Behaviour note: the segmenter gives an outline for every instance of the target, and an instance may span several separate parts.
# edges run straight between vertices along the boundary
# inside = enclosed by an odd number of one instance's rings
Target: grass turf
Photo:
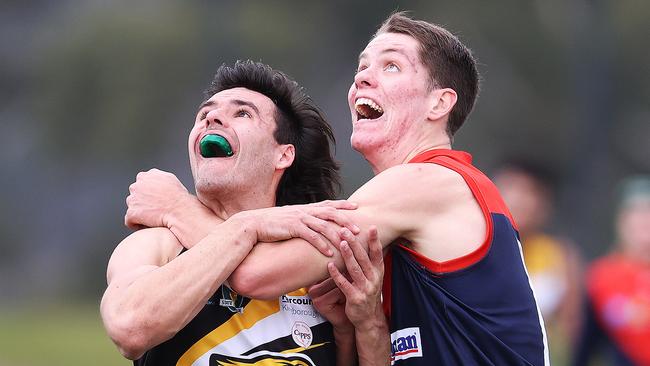
[[[39,365],[60,366],[92,365],[97,366],[127,366],[133,364],[121,356],[104,331],[99,314],[98,305],[75,305],[57,306],[49,305],[47,306],[31,306],[26,308],[16,309],[0,308],[0,366],[35,366]]]

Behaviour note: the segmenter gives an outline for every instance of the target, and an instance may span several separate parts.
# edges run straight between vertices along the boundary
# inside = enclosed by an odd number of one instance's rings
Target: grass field
[[[74,366],[78,365],[109,366],[127,366],[133,364],[127,360],[122,358],[103,330],[98,311],[98,305],[76,305],[74,306],[54,306],[32,307],[20,309],[6,309],[0,308],[0,366]]]

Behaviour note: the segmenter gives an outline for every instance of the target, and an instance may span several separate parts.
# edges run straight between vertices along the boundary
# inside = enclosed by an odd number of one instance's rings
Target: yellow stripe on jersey
[[[306,288],[303,288],[296,290],[292,292],[286,294],[286,295],[291,296],[302,296],[307,295],[307,290]]]
[[[287,354],[296,353],[300,353],[310,349],[313,349],[324,345],[330,342],[325,342],[323,343],[315,344],[310,346],[306,348],[305,347],[301,347],[293,349],[287,350],[281,352],[279,353]]]
[[[252,299],[244,309],[242,313],[236,313],[231,318],[199,340],[186,351],[177,362],[176,366],[190,366],[203,355],[217,345],[233,337],[243,330],[251,328],[259,321],[275,313],[279,312],[280,309],[278,300],[258,300]],[[307,290],[303,288],[287,294],[291,296],[302,296],[307,294]]]
[[[254,324],[260,320],[279,311],[279,302],[276,300],[267,301],[255,300],[251,300],[244,309],[243,313],[236,313],[227,321],[209,333],[189,348],[181,357],[176,365],[179,366],[191,366],[194,362],[211,349],[217,345],[236,335],[242,330],[251,328]]]

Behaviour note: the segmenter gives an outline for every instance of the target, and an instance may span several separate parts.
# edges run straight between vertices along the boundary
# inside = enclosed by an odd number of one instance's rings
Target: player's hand
[[[357,205],[345,200],[335,200],[303,205],[295,205],[244,211],[234,215],[241,219],[245,219],[256,231],[258,241],[265,242],[273,242],[297,238],[301,238],[309,242],[322,253],[327,256],[333,255],[330,245],[338,246],[342,239],[342,232],[357,234],[360,230],[345,213],[346,210],[356,209]]]
[[[359,242],[362,237],[347,236],[340,246],[341,254],[345,263],[348,275],[351,280],[342,275],[333,263],[328,263],[328,269],[331,277],[346,298],[345,313],[357,330],[363,330],[373,326],[379,322],[386,322],[381,305],[381,293],[384,270],[382,247],[377,234],[377,229],[373,225],[368,232],[368,254]]]
[[[338,332],[350,332],[354,331],[354,327],[346,315],[345,310],[345,297],[341,291],[336,285],[332,278],[328,278],[321,282],[308,288],[308,293],[312,300],[314,308],[335,327]]]
[[[129,186],[129,194],[126,199],[127,209],[125,216],[125,225],[130,228],[135,229],[142,227],[170,227],[167,218],[173,210],[186,210],[197,206],[198,199],[191,195],[174,174],[156,169],[151,169],[147,171],[138,173],[136,177],[136,181]]]

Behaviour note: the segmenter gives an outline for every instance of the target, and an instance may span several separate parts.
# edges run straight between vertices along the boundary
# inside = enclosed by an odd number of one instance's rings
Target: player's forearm
[[[248,297],[259,299],[272,299],[300,288],[309,286],[328,277],[327,264],[330,260],[342,267],[343,261],[338,251],[334,249],[334,257],[326,257],[308,243],[301,239],[292,239],[281,243],[258,243],[244,260],[235,270],[229,279],[230,286],[238,293]]]
[[[127,358],[138,358],[147,350],[170,338],[191,321],[201,309],[209,298],[227,278],[248,253],[256,241],[255,234],[235,221],[221,226],[219,231],[208,235],[193,248],[160,267],[154,268],[131,281],[117,281],[110,283],[102,304],[102,314],[109,334]]]
[[[353,366],[357,364],[357,357],[355,339],[355,333],[354,328],[348,329],[339,329],[334,326],[333,332],[335,340],[337,357],[336,355],[336,366]]]
[[[310,244],[302,239],[295,238],[287,241],[275,243],[258,243],[237,269],[233,273],[229,280],[232,287],[239,293],[249,297],[261,299],[271,299],[296,289],[309,286],[321,281],[330,276],[326,265],[331,261],[338,268],[343,271],[345,267],[340,251],[333,247],[333,257],[327,257],[322,254]],[[367,244],[365,240],[359,240],[360,245],[367,251]],[[361,224],[362,232],[367,225]]]
[[[362,324],[355,325],[356,346],[359,360],[359,366],[367,366],[390,365],[390,358],[391,346],[388,325],[384,314],[379,310],[375,317],[366,321]]]
[[[218,230],[219,225],[224,221],[216,216],[211,210],[206,207],[194,196],[188,196],[192,198],[184,200],[184,204],[166,215],[167,226],[174,234],[185,248],[191,248],[203,239],[213,230]]]

